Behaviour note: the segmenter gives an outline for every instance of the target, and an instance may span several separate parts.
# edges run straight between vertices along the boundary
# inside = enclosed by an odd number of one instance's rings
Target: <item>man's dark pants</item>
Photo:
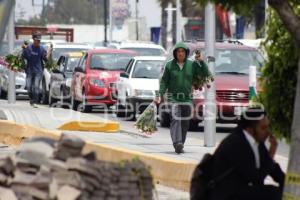
[[[40,88],[40,83],[42,79],[43,74],[33,74],[30,73],[26,74],[26,86],[30,100],[30,103],[37,103],[39,102]]]
[[[187,130],[188,132],[191,116],[192,104],[188,103],[172,103],[171,106],[171,117],[170,132],[173,144],[174,145],[178,144],[179,143],[184,144],[186,140]]]

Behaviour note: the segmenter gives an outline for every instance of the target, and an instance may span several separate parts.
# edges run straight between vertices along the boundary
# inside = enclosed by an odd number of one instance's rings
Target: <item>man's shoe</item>
[[[34,108],[38,108],[38,107],[35,103],[31,103],[31,106]]]
[[[184,153],[183,148],[183,144],[182,143],[178,143],[174,145],[175,149],[175,151],[177,154]]]

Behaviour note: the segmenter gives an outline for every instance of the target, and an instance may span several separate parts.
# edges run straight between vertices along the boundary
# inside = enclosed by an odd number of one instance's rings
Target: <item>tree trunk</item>
[[[299,54],[298,66],[296,91],[294,109],[292,126],[291,141],[291,146],[289,158],[288,171],[286,175],[285,185],[284,192],[284,200],[288,200],[292,199],[289,197],[297,197],[298,200],[300,197],[300,155],[299,157],[300,151],[300,98],[300,56]]]
[[[167,49],[167,33],[168,17],[168,13],[165,9],[167,8],[168,4],[169,3],[165,0],[163,0],[161,3],[161,24],[162,22],[161,27],[161,43],[164,48]]]
[[[172,14],[172,44],[175,45],[176,43],[176,38],[177,26],[176,22],[177,23],[176,15],[177,11],[173,11]],[[175,8],[176,8],[176,2],[173,1],[172,3],[172,7]]]

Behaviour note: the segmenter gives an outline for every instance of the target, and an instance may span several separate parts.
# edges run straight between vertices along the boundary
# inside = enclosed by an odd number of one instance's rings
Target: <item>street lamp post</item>
[[[107,0],[104,0],[104,45],[107,46]]]
[[[109,19],[110,26],[109,24],[110,28],[109,37],[109,42],[111,43],[113,39],[113,17],[112,10],[113,0],[110,0],[109,5],[109,15],[110,21]]]
[[[205,96],[204,119],[204,145],[208,147],[212,147],[215,146],[216,123],[216,110],[215,89],[215,85],[212,81],[211,86],[211,87],[206,90]],[[209,69],[214,77],[215,74],[214,70],[215,66],[215,5],[209,2],[206,6],[205,9],[205,49],[207,56]]]
[[[136,16],[136,39],[138,42],[139,38],[139,33],[138,18],[138,6],[139,0],[136,0],[135,9],[136,13],[135,18]]]
[[[12,8],[11,14],[9,19],[8,30],[8,41],[9,53],[13,53],[14,43],[14,39],[15,35],[14,30],[14,15],[15,5],[13,5]],[[9,70],[9,74],[8,95],[8,103],[12,104],[16,102],[15,85],[15,74],[13,70]]]
[[[180,0],[177,0],[176,3],[176,43],[180,42],[181,40],[181,12],[180,14],[181,9],[181,5]]]

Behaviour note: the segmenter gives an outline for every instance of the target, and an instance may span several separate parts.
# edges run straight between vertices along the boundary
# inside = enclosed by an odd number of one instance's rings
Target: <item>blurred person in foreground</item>
[[[44,63],[43,61],[47,62],[47,52],[44,47],[40,45],[41,39],[41,33],[37,32],[36,32],[32,35],[33,43],[28,45],[23,43],[22,47],[23,51],[22,56],[26,59],[27,63],[27,65],[25,69],[26,77],[26,88],[27,88],[30,100],[30,105],[36,108],[37,106],[35,105],[39,102],[40,88],[40,83],[42,79],[43,75],[44,67]]]
[[[174,148],[177,154],[184,153],[183,149],[186,138],[187,133],[189,126],[190,119],[192,118],[192,110],[193,106],[192,101],[192,93],[193,81],[195,77],[202,76],[204,72],[208,72],[208,68],[206,64],[202,59],[200,54],[196,54],[194,61],[188,59],[189,53],[189,48],[183,43],[178,43],[175,47],[173,51],[174,59],[171,60],[165,65],[163,74],[160,80],[160,86],[159,93],[157,93],[154,102],[160,104],[166,92],[167,93],[166,98],[163,102],[167,102],[170,106],[171,113],[170,114],[171,117],[170,132]]]
[[[231,173],[214,187],[210,193],[210,200],[264,200],[268,199],[273,200],[281,200],[285,174],[274,160],[274,158],[278,144],[276,139],[269,129],[269,121],[265,111],[259,107],[254,107],[246,110],[241,117],[237,127],[228,137],[223,140],[214,153],[213,174],[213,178],[218,177],[226,171],[230,169],[233,169]],[[264,184],[265,179],[269,174],[277,184],[278,182],[278,186],[268,185]],[[265,143],[268,139],[269,144],[269,148],[267,148]]]

